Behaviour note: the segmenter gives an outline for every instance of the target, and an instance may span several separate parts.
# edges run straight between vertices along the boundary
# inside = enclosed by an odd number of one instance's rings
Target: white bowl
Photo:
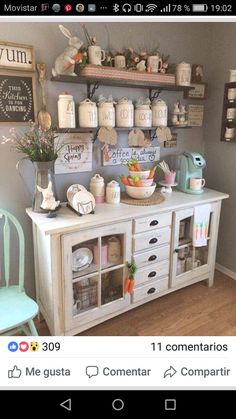
[[[151,186],[153,182],[153,178],[149,179],[142,179],[141,182],[141,187],[144,187]]]
[[[129,176],[132,177],[138,176],[141,179],[139,180],[147,179],[149,177],[150,171],[151,170],[146,170],[148,171],[129,171]]]
[[[145,199],[150,197],[154,192],[156,187],[156,183],[152,183],[154,184],[151,186],[142,186],[140,187],[132,186],[125,185],[126,192],[129,196],[135,199]]]

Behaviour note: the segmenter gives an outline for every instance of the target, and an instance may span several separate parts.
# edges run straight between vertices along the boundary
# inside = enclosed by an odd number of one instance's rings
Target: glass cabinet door
[[[207,235],[207,242],[205,246],[197,247],[193,245],[194,234],[204,235],[205,231],[203,229],[207,227],[202,224],[204,223],[194,226],[194,208],[175,212],[174,225],[173,252],[172,276],[171,281],[171,286],[175,286],[190,279],[192,279],[200,273],[208,272],[209,268],[209,253],[211,241],[212,221],[212,211],[210,214],[209,225]]]
[[[65,289],[66,323],[67,329],[88,322],[122,308],[130,303],[129,297],[124,294],[124,284],[126,276],[126,265],[127,261],[131,260],[131,222],[124,222],[112,227],[99,228],[85,232],[69,234],[64,236],[63,241],[63,257]]]

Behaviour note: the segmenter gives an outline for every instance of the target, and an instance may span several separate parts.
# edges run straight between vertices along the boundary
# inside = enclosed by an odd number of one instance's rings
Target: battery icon
[[[192,7],[192,11],[195,12],[207,12],[208,8],[207,4],[193,4]]]

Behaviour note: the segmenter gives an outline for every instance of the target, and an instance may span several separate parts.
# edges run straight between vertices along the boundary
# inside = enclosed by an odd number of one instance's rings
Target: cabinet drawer
[[[144,283],[149,282],[163,276],[167,276],[169,273],[169,260],[166,260],[150,266],[149,268],[139,269],[138,270],[135,276],[135,285],[137,286]]]
[[[148,249],[170,242],[171,229],[169,227],[165,227],[167,228],[153,230],[152,232],[141,234],[133,238],[133,246],[134,252],[140,251],[141,250]]]
[[[168,289],[168,277],[162,279],[150,282],[150,283],[141,287],[134,289],[132,298],[132,302],[134,303],[139,301],[142,300],[150,298]]]
[[[154,248],[151,250],[137,254],[133,255],[133,260],[137,266],[139,268],[148,266],[166,259],[169,259],[170,247],[169,245],[165,245],[163,246]]]
[[[160,228],[171,225],[171,221],[172,213],[170,212],[168,213],[160,214],[155,216],[155,215],[147,217],[135,219],[134,222],[134,233],[140,233],[146,231],[152,230],[156,228]]]

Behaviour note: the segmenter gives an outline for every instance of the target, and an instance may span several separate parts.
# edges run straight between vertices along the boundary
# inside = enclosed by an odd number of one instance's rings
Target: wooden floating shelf
[[[83,128],[80,127],[76,128],[61,128],[57,129],[57,132],[60,133],[88,133],[93,133],[99,130],[100,128],[101,127],[93,128]],[[134,129],[139,129],[145,131],[153,131],[157,129],[157,127],[146,128],[140,127],[132,127],[128,128],[122,127],[123,128],[115,127],[113,128],[117,131],[130,131]],[[190,129],[193,127],[191,126],[172,125],[168,125],[169,128],[184,129]]]
[[[72,83],[87,84],[89,85],[99,83],[99,85],[104,85],[116,87],[128,87],[148,89],[157,90],[165,90],[176,91],[187,92],[193,88],[190,86],[179,86],[172,84],[157,83],[146,81],[141,81],[121,80],[110,78],[89,77],[83,76],[57,75],[59,76],[52,77],[50,81],[65,83]]]

